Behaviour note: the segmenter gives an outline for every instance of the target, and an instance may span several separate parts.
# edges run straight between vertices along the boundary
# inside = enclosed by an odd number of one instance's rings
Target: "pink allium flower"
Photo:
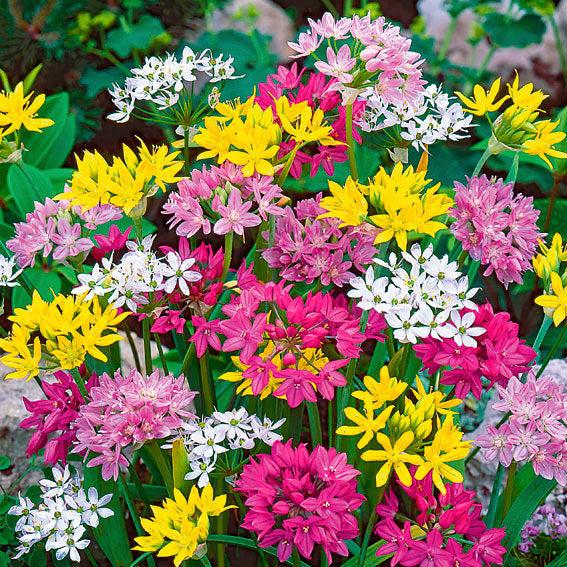
[[[528,270],[532,270],[531,260],[538,246],[538,241],[545,235],[539,231],[536,223],[540,212],[533,207],[533,198],[520,195],[513,196],[513,183],[505,184],[502,179],[488,178],[483,175],[469,179],[466,186],[455,182],[455,205],[449,212],[455,221],[451,226],[451,230],[457,239],[462,242],[463,249],[468,251],[472,258],[487,266],[484,275],[489,276],[492,272],[506,288],[512,282],[522,283],[522,274]]]
[[[57,221],[57,233],[52,235],[52,241],[56,246],[53,252],[53,258],[57,260],[62,260],[68,257],[73,257],[77,256],[82,252],[90,250],[93,246],[92,241],[88,238],[81,238],[81,225],[78,223],[71,225],[66,219],[62,218]]]
[[[422,343],[414,346],[415,353],[422,361],[425,368],[432,374],[440,370],[442,366],[450,366],[452,370],[442,371],[441,384],[455,385],[455,397],[462,399],[471,391],[474,396],[480,399],[483,389],[489,389],[496,383],[505,387],[511,379],[527,371],[536,354],[524,341],[518,338],[518,325],[510,320],[510,316],[507,312],[494,313],[491,305],[487,302],[474,311],[475,317],[474,325],[486,329],[485,333],[477,337],[477,347],[458,346],[453,339],[438,340],[430,337],[423,339]],[[488,386],[483,386],[483,377],[489,381]]]
[[[55,381],[51,382],[42,379],[41,386],[46,398],[35,401],[31,401],[24,397],[23,401],[27,411],[33,414],[21,421],[20,428],[34,430],[25,452],[28,457],[37,454],[40,449],[45,448],[44,460],[47,464],[54,465],[60,461],[65,465],[69,449],[76,439],[76,433],[71,424],[78,416],[79,407],[85,402],[72,376],[64,371],[58,371],[54,373]],[[87,391],[91,390],[92,386],[96,384],[98,378],[94,375],[85,384]]]
[[[476,440],[476,444],[485,449],[485,457],[489,460],[498,459],[503,466],[509,466],[512,460],[519,462],[532,462],[534,473],[547,479],[554,479],[563,486],[567,486],[567,445],[565,441],[567,430],[567,391],[565,385],[557,383],[548,375],[536,379],[534,370],[529,370],[525,384],[514,377],[506,386],[497,385],[499,398],[493,404],[493,408],[502,412],[511,412],[508,422],[501,425],[498,429],[488,426],[486,435],[480,435]]]
[[[360,506],[365,498],[356,492],[356,476],[361,474],[347,463],[346,455],[318,445],[310,454],[303,443],[294,448],[291,439],[285,444],[278,441],[271,447],[271,454],[259,454],[244,466],[242,473],[236,482],[236,490],[244,495],[248,511],[241,526],[258,534],[259,547],[268,547],[278,543],[278,559],[284,562],[291,556],[294,546],[302,556],[310,559],[315,545],[320,545],[331,564],[333,552],[346,557],[348,553],[345,541],[358,536],[358,523],[352,512]]]
[[[345,44],[340,48],[336,54],[332,48],[328,46],[326,54],[327,56],[327,61],[317,61],[314,66],[325,75],[335,77],[340,83],[351,83],[353,79],[353,75],[349,73],[354,67],[356,63],[356,59],[352,57],[349,46]]]
[[[183,419],[196,417],[185,409],[195,397],[196,393],[185,389],[183,376],[176,378],[171,375],[164,375],[161,369],[156,369],[150,376],[144,376],[134,369],[125,377],[118,370],[112,378],[106,373],[100,376],[98,385],[93,387],[90,392],[90,400],[79,408],[79,415],[73,425],[76,429],[77,443],[73,451],[87,456],[91,451],[99,455],[88,461],[87,466],[91,467],[102,464],[102,477],[106,480],[112,477],[117,480],[120,469],[128,468],[128,462],[121,451],[126,447],[139,447],[149,440],[166,438],[182,425]]]

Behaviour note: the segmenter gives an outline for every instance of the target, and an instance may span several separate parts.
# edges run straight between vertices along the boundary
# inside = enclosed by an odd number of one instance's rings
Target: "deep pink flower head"
[[[345,541],[358,536],[358,523],[352,512],[360,507],[365,498],[356,492],[358,471],[348,464],[346,455],[318,445],[310,454],[303,443],[293,448],[291,439],[286,443],[276,442],[271,448],[271,454],[259,454],[244,466],[242,473],[236,482],[236,490],[243,493],[248,511],[241,526],[257,534],[260,548],[278,544],[278,560],[285,561],[291,556],[294,546],[302,556],[310,559],[315,545],[321,545],[331,564],[333,552],[346,557],[348,553]]]
[[[197,394],[185,388],[183,376],[176,378],[171,375],[164,375],[162,369],[156,369],[150,376],[144,376],[134,369],[125,377],[118,370],[112,378],[106,373],[99,377],[99,385],[92,388],[89,402],[80,407],[79,416],[73,424],[77,432],[77,444],[73,451],[87,456],[91,451],[99,455],[88,461],[87,466],[91,467],[102,464],[102,477],[106,480],[112,477],[117,480],[120,469],[127,468],[128,462],[121,452],[127,446],[140,447],[147,441],[168,437],[174,430],[182,425],[183,419],[196,417],[186,409]]]
[[[451,226],[451,230],[457,239],[462,242],[463,249],[468,251],[472,258],[487,266],[484,275],[489,276],[492,272],[507,288],[510,282],[522,283],[522,274],[528,270],[532,270],[532,258],[538,246],[538,241],[546,235],[540,232],[536,223],[540,213],[533,205],[533,198],[519,194],[514,196],[513,183],[504,183],[502,179],[490,178],[483,175],[479,177],[467,178],[467,185],[455,182],[455,205],[448,213],[456,220]]]
[[[24,419],[20,424],[21,428],[34,430],[27,447],[25,454],[29,457],[38,453],[40,449],[45,448],[44,461],[51,466],[60,461],[65,465],[69,449],[76,439],[76,433],[71,424],[78,416],[78,410],[85,402],[72,376],[67,371],[56,371],[54,375],[54,382],[42,381],[41,386],[46,398],[35,401],[31,401],[24,397],[23,401],[26,408],[32,415]],[[97,382],[98,378],[94,374],[85,384],[88,393]]]
[[[94,238],[98,245],[92,249],[92,254],[95,261],[98,262],[108,253],[120,250],[125,246],[132,228],[130,225],[123,234],[118,227],[114,223],[109,230],[108,236],[100,235],[95,235]]]

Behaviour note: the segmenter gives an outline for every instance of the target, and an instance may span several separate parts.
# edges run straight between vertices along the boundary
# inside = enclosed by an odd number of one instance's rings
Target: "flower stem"
[[[559,186],[561,179],[560,177],[554,177],[554,181],[550,195],[544,223],[543,228],[543,232],[547,232],[549,228],[555,203],[557,199],[558,194]]]
[[[184,173],[187,177],[189,174],[189,129],[186,127],[184,127],[184,148],[183,152],[184,158]]]
[[[231,231],[225,234],[224,243],[224,260],[221,281],[224,282],[228,273],[230,267],[232,256],[233,247],[234,233]]]
[[[562,341],[564,337],[567,330],[567,324],[563,324],[563,330],[545,359],[537,373],[536,378],[539,378],[545,369],[554,354]]]
[[[505,518],[510,507],[514,485],[515,478],[517,466],[517,461],[512,461],[508,471],[508,476],[504,496],[503,504],[502,517]]]
[[[345,115],[347,154],[348,154],[351,176],[354,181],[358,181],[358,174],[354,150],[353,133],[353,103],[351,103],[346,106],[346,117]]]
[[[147,375],[151,374],[153,369],[151,352],[150,339],[150,334],[149,317],[145,317],[142,322],[143,338],[144,345],[145,365],[145,371]]]
[[[88,400],[88,393],[86,389],[85,383],[79,372],[78,368],[72,368],[71,372],[74,378],[75,383],[76,383],[86,403]]]
[[[165,458],[162,450],[158,445],[157,441],[153,440],[145,445],[147,448],[149,453],[157,466],[168,491],[168,496],[172,497],[174,488],[172,471]]]
[[[158,333],[154,333],[154,339],[157,345],[158,350],[160,359],[164,373],[167,375],[169,373],[164,353],[162,344]]]
[[[363,538],[358,561],[358,567],[361,567],[365,564],[366,554],[370,537],[372,532],[373,525],[376,519],[377,514],[375,507],[379,502],[377,502],[373,507]],[[381,494],[383,494],[385,490],[381,489]],[[381,500],[381,496],[379,499]]]
[[[560,62],[561,67],[564,79],[567,83],[567,62],[560,32],[554,15],[551,15],[550,20],[551,25],[555,40]]]
[[[185,375],[192,359],[195,355],[196,351],[195,343],[191,342],[186,352],[182,362],[181,368],[179,373]]]
[[[133,338],[131,331],[127,324],[124,322],[122,322],[121,325],[124,331],[132,353],[136,369],[141,373],[141,363],[139,357]]]
[[[306,402],[307,410],[311,432],[312,438],[312,443],[313,447],[315,447],[322,444],[322,432],[320,420],[319,410],[316,402]]]
[[[505,182],[508,183],[513,183],[515,184],[517,177],[518,170],[519,164],[519,158],[520,152],[515,152],[514,157],[512,162],[512,166],[506,178]]]
[[[293,563],[294,567],[300,567],[301,563],[299,553],[295,545],[292,553]]]
[[[294,148],[289,154],[285,164],[276,181],[276,183],[278,186],[283,188],[283,184],[285,181],[288,175],[299,148],[299,144],[294,147]]]
[[[208,366],[207,354],[199,358],[200,375],[201,381],[201,387],[204,407],[206,414],[210,416],[214,411],[215,403],[214,388],[212,384]]]
[[[472,177],[474,177],[478,176],[487,160],[489,159],[492,154],[492,152],[487,148],[482,155],[473,172]]]
[[[133,224],[135,231],[137,239],[142,240],[143,238],[142,226],[142,222],[141,217],[137,217],[132,219],[133,220]]]
[[[451,15],[451,19],[445,33],[444,39],[438,54],[438,60],[439,62],[444,60],[446,56],[449,46],[455,30],[457,19],[454,15]]]

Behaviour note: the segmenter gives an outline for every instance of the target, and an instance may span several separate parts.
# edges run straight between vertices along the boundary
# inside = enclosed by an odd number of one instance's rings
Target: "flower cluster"
[[[414,566],[419,565],[446,567],[463,565],[469,567],[489,567],[493,565],[502,565],[503,557],[507,550],[500,544],[505,534],[505,529],[487,529],[480,517],[483,508],[474,498],[476,493],[465,489],[463,483],[457,482],[447,484],[445,493],[435,495],[434,485],[430,473],[421,480],[414,480],[408,487],[401,483],[401,487],[419,513],[414,521],[406,520],[401,528],[396,521],[399,509],[399,501],[391,488],[386,498],[386,504],[377,505],[376,511],[383,519],[376,524],[375,533],[386,542],[377,549],[377,556],[393,555],[390,565]]]
[[[485,277],[493,273],[506,288],[510,282],[522,283],[522,274],[532,266],[531,261],[540,240],[545,235],[540,232],[536,223],[539,217],[539,211],[533,207],[533,198],[514,193],[512,183],[505,184],[502,179],[488,178],[484,175],[468,179],[467,186],[455,181],[455,205],[448,213],[456,221],[450,226],[451,231],[474,260],[486,266]]]
[[[471,313],[461,316],[461,310],[467,308],[473,310],[477,307],[471,300],[479,288],[469,289],[468,277],[462,275],[456,262],[451,262],[446,254],[441,259],[433,254],[433,246],[429,245],[424,251],[419,244],[414,244],[408,252],[402,252],[400,259],[392,252],[388,263],[376,258],[375,263],[387,270],[388,276],[376,277],[376,270],[373,265],[368,268],[364,277],[353,278],[350,282],[351,288],[347,295],[358,300],[357,306],[366,311],[373,311],[383,314],[396,339],[404,343],[415,343],[421,338],[432,337],[439,340],[450,338],[460,345],[475,347],[477,343],[476,338],[484,333],[484,328],[473,326],[475,316]]]
[[[364,132],[378,132],[386,147],[401,148],[412,146],[417,150],[426,150],[428,146],[440,141],[450,140],[455,141],[468,137],[467,131],[472,125],[473,115],[466,116],[459,102],[452,102],[452,97],[443,92],[440,87],[431,83],[423,92],[419,93],[413,101],[389,102],[370,88],[366,95],[362,94],[366,102],[365,112],[357,123]]]
[[[242,292],[221,309],[229,319],[199,322],[191,339],[199,348],[197,354],[201,355],[208,344],[218,349],[220,345],[217,333],[226,335],[221,349],[226,352],[238,350],[240,354],[231,358],[239,370],[223,374],[218,378],[242,383],[237,387],[237,393],[259,396],[262,400],[269,395],[285,398],[290,407],[296,407],[304,400],[315,402],[318,394],[329,400],[333,398],[335,388],[346,384],[346,378],[337,370],[347,365],[350,358],[359,358],[361,350],[360,344],[367,338],[383,338],[378,332],[384,328],[380,315],[370,319],[364,335],[360,332],[358,317],[339,300],[328,294],[310,292],[305,298],[290,296],[289,289],[280,284],[262,284],[251,274],[241,272],[237,282]],[[339,355],[335,360],[329,360],[322,350],[323,345],[332,341]]]
[[[538,545],[542,538],[550,538],[554,540],[567,537],[567,516],[557,511],[556,507],[551,504],[545,504],[537,508],[533,515],[524,526],[521,533],[521,541],[518,546],[519,550],[524,553],[529,553],[531,549]]]
[[[66,200],[56,202],[48,198],[44,203],[34,202],[34,212],[27,213],[25,222],[15,224],[15,236],[7,241],[7,248],[13,252],[19,265],[25,267],[34,266],[39,254],[43,259],[51,255],[54,260],[81,263],[95,245],[89,237],[90,232],[100,225],[122,218],[122,212],[117,208],[111,205],[98,205],[83,212],[79,206],[69,207],[70,201]]]
[[[191,177],[182,179],[177,185],[178,190],[171,193],[163,208],[165,214],[172,215],[168,222],[178,235],[190,237],[200,232],[208,235],[211,231],[211,223],[214,234],[222,235],[233,232],[243,237],[245,228],[259,225],[262,221],[266,221],[269,215],[277,216],[282,214],[281,208],[277,204],[282,197],[281,188],[275,184],[272,175],[257,174],[245,176],[241,167],[225,161],[221,166],[193,170]]]
[[[189,285],[201,279],[201,274],[191,269],[196,259],[192,257],[183,259],[176,251],[170,251],[161,258],[151,249],[155,235],[151,235],[144,238],[141,243],[134,241],[125,242],[128,250],[119,263],[113,265],[112,258],[102,259],[102,266],[95,264],[91,273],[78,275],[79,286],[73,288],[73,293],[90,299],[94,297],[104,296],[107,302],[115,308],[126,306],[131,311],[137,313],[140,307],[150,304],[147,294],[163,292],[155,305],[148,306],[155,309],[156,305],[164,302],[167,298],[164,294],[179,293],[186,296],[190,294]]]
[[[445,214],[453,203],[452,199],[439,192],[440,184],[429,187],[431,180],[425,178],[426,172],[409,166],[404,171],[402,163],[398,162],[390,175],[381,167],[375,177],[366,185],[354,181],[350,176],[343,187],[332,181],[328,181],[331,196],[323,198],[320,204],[327,212],[320,217],[339,218],[342,222],[341,226],[360,226],[369,233],[375,236],[374,244],[389,242],[394,237],[398,246],[403,250],[407,249],[408,233],[413,231],[433,236],[440,230],[446,228],[446,224],[434,218]],[[369,216],[369,203],[376,211]]]
[[[279,277],[289,281],[304,281],[309,284],[318,279],[323,287],[332,284],[341,287],[355,276],[350,270],[352,266],[361,271],[372,262],[377,250],[372,244],[374,240],[371,236],[350,227],[343,233],[338,227],[339,221],[331,218],[320,219],[316,218],[326,211],[319,205],[322,195],[318,194],[316,198],[299,201],[294,208],[286,207],[283,211],[283,216],[277,219],[274,235],[274,245],[263,252],[262,256],[271,268],[279,268]],[[269,236],[266,232],[263,237],[268,240]]]
[[[320,545],[331,563],[333,553],[346,556],[348,552],[345,541],[358,536],[358,523],[352,512],[360,507],[365,498],[356,492],[357,486],[356,478],[360,473],[347,463],[346,455],[319,445],[310,454],[304,444],[292,448],[292,439],[285,443],[275,442],[269,454],[261,454],[244,466],[242,473],[236,482],[236,489],[245,496],[248,509],[242,527],[258,534],[258,543],[261,548],[277,544],[278,561],[287,561],[295,548],[303,557],[310,558],[315,545]]]
[[[224,459],[229,450],[233,451],[242,450],[253,450],[258,444],[263,443],[270,446],[277,441],[282,441],[282,436],[275,431],[284,423],[286,419],[281,419],[273,423],[268,417],[260,418],[255,414],[249,415],[245,408],[241,408],[224,412],[215,411],[212,415],[199,419],[195,418],[183,423],[174,438],[181,438],[189,456],[190,471],[185,475],[185,479],[196,481],[198,487],[202,488],[209,484],[209,476],[218,468],[229,477],[234,467]],[[161,446],[167,448],[171,446],[169,442]]]
[[[0,347],[5,354],[0,361],[13,370],[5,378],[31,378],[38,375],[41,370],[55,371],[60,369],[71,370],[79,367],[85,360],[87,354],[106,363],[107,357],[98,347],[106,347],[122,339],[116,332],[116,326],[128,316],[128,311],[118,314],[116,310],[109,306],[103,310],[96,296],[88,301],[82,296],[67,296],[60,294],[49,302],[44,301],[36,290],[34,290],[31,304],[24,308],[17,308],[9,319],[13,322],[11,334],[7,337],[0,339]]]
[[[477,346],[470,346],[459,344],[453,339],[438,340],[431,336],[424,339],[422,343],[414,346],[415,353],[422,360],[424,368],[431,374],[441,371],[440,384],[455,386],[455,395],[462,400],[470,391],[476,398],[481,399],[483,389],[489,389],[496,383],[505,387],[511,378],[516,377],[528,370],[529,366],[536,357],[534,350],[518,337],[519,325],[511,321],[510,316],[507,312],[494,313],[492,306],[487,302],[474,311],[464,311],[474,315],[473,325],[486,331],[479,337]],[[487,379],[483,385],[483,378]],[[442,369],[448,366],[449,370]]]
[[[542,112],[540,105],[548,97],[540,90],[534,91],[532,82],[519,88],[519,77],[516,73],[515,80],[507,85],[508,94],[497,100],[500,89],[501,79],[497,78],[487,92],[479,85],[475,85],[472,99],[465,96],[461,92],[456,92],[471,114],[482,116],[499,109],[508,100],[512,103],[494,120],[489,119],[492,135],[488,143],[488,151],[492,154],[497,154],[507,150],[518,152],[523,152],[529,155],[538,156],[551,168],[551,163],[548,157],[559,158],[567,158],[567,153],[557,150],[554,145],[564,140],[567,134],[554,129],[558,126],[559,121],[543,120],[536,120]]]
[[[487,434],[478,436],[475,443],[485,449],[485,457],[490,460],[497,459],[506,468],[513,462],[531,462],[535,474],[547,479],[555,479],[561,486],[567,486],[567,449],[564,442],[567,434],[567,391],[564,385],[560,385],[548,376],[537,379],[534,372],[530,371],[524,384],[514,376],[505,387],[497,385],[499,399],[491,405],[499,412],[511,412],[508,421],[497,427],[487,426]]]
[[[423,89],[424,82],[421,78],[419,54],[411,51],[411,41],[400,34],[399,28],[389,23],[382,17],[372,21],[370,13],[363,17],[355,15],[351,18],[334,19],[330,13],[326,13],[319,21],[308,20],[310,29],[299,35],[297,42],[289,42],[290,47],[298,53],[294,57],[304,57],[315,52],[320,53],[320,58],[314,65],[323,74],[337,79],[347,99],[353,94],[348,89],[359,89],[372,84],[376,95],[389,102],[413,101]],[[325,39],[328,46],[325,53],[318,50]]]
[[[112,164],[108,163],[99,152],[84,151],[82,159],[76,156],[77,168],[64,192],[57,195],[53,199],[68,201],[68,206],[80,206],[83,213],[98,206],[111,204],[123,210],[125,214],[135,218],[141,217],[146,211],[148,197],[153,195],[160,189],[165,192],[165,185],[173,183],[179,180],[176,176],[184,163],[175,159],[179,152],[169,153],[168,148],[164,145],[150,149],[141,141],[136,153],[126,145],[123,146],[123,158],[114,157]]]
[[[76,433],[77,442],[72,452],[83,454],[86,458],[91,451],[98,455],[88,461],[87,467],[102,465],[101,472],[105,480],[112,478],[117,479],[121,468],[126,469],[129,464],[122,452],[126,447],[135,448],[149,441],[168,437],[183,424],[183,418],[192,418],[193,414],[185,409],[197,394],[185,388],[183,376],[176,378],[171,375],[166,375],[159,369],[148,376],[140,374],[136,369],[132,369],[129,374],[124,376],[118,369],[112,378],[106,373],[99,377],[97,385],[91,388],[88,402],[80,406],[77,419],[73,423]]]
[[[19,275],[23,272],[23,269],[16,269],[16,257],[8,258],[0,254],[0,287],[12,288],[20,285],[17,279]]]
[[[142,526],[148,535],[135,538],[137,545],[133,549],[145,552],[158,552],[157,557],[173,557],[174,567],[179,567],[185,559],[201,557],[206,554],[206,540],[209,533],[210,517],[215,517],[235,506],[226,506],[226,495],[214,497],[211,485],[207,485],[200,494],[195,485],[186,498],[180,490],[174,489],[174,499],[167,498],[161,506],[151,506],[154,515],[151,519],[145,518],[140,519]]]
[[[296,150],[289,172],[292,177],[300,178],[303,171],[303,164],[309,164],[310,177],[315,176],[321,166],[327,175],[334,176],[335,164],[347,161],[346,130],[346,108],[341,104],[341,97],[335,88],[340,85],[334,77],[328,79],[321,73],[303,69],[300,73],[295,62],[289,69],[282,66],[278,67],[278,72],[268,76],[266,83],[260,83],[255,101],[263,110],[269,107],[277,114],[277,101],[282,97],[288,98],[289,103],[305,103],[314,111],[318,109],[323,112],[325,121],[331,128],[329,137],[343,143],[335,145],[322,144],[315,141],[303,145],[301,150]],[[290,140],[281,142],[278,158],[282,159],[295,148],[296,142]],[[355,120],[359,119],[364,108],[364,101],[358,100],[353,103],[353,116]],[[357,129],[353,128],[353,139],[360,143],[362,139]]]
[[[427,392],[417,377],[418,389],[413,391],[414,402],[406,395],[403,400],[403,412],[395,408],[400,405],[397,401],[408,385],[389,375],[388,367],[382,367],[379,382],[369,376],[364,377],[365,390],[354,391],[352,396],[362,401],[364,414],[353,407],[345,407],[345,416],[355,424],[338,427],[337,435],[362,435],[356,446],[360,449],[365,447],[374,439],[382,446],[380,450],[370,449],[361,454],[362,460],[382,463],[376,475],[376,487],[384,486],[389,480],[393,471],[403,485],[410,486],[413,478],[420,480],[431,472],[433,481],[443,495],[446,490],[442,478],[455,482],[463,482],[462,474],[448,464],[465,458],[470,450],[470,442],[462,441],[463,434],[454,424],[452,408],[460,404],[462,400],[445,400],[445,395],[438,391]],[[410,474],[407,464],[419,465],[414,474]]]
[[[131,69],[132,77],[127,78],[123,87],[114,84],[109,91],[117,110],[107,118],[119,122],[127,122],[134,111],[141,113],[141,118],[154,119],[149,103],[154,103],[160,112],[171,109],[173,117],[177,118],[176,124],[184,124],[183,108],[173,109],[180,101],[191,100],[195,89],[195,83],[203,78],[211,84],[222,83],[227,80],[241,78],[234,75],[233,56],[223,60],[223,54],[214,57],[209,48],[200,53],[196,53],[187,45],[178,60],[173,53],[164,58],[154,56],[146,59],[143,66]],[[165,112],[162,121],[168,116]]]
[[[40,503],[36,504],[29,498],[19,495],[17,504],[7,510],[10,515],[19,516],[15,528],[20,544],[15,551],[14,560],[28,553],[38,542],[44,542],[46,551],[54,550],[56,559],[61,562],[67,555],[72,561],[80,562],[79,551],[85,549],[91,541],[83,538],[88,527],[97,528],[101,519],[108,518],[114,514],[113,510],[105,507],[111,500],[113,495],[109,494],[99,497],[96,489],[92,487],[87,490],[83,489],[83,480],[78,474],[72,475],[68,467],[63,468],[53,468],[51,472],[52,479],[45,478],[39,481],[41,490]]]
[[[41,387],[47,399],[31,401],[24,397],[23,401],[27,411],[32,414],[21,422],[20,427],[24,429],[34,429],[25,453],[28,457],[38,453],[41,449],[45,449],[43,458],[47,464],[54,465],[60,460],[65,466],[69,450],[76,439],[76,430],[72,424],[77,419],[79,407],[86,402],[77,385],[70,374],[64,371],[56,371],[52,382],[42,381]],[[98,378],[94,374],[85,384],[86,391],[90,393],[91,387],[97,383]]]

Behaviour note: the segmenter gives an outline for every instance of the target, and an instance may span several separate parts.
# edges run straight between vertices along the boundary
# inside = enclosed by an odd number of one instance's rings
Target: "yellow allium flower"
[[[539,277],[546,280],[550,277],[552,272],[558,272],[560,267],[561,262],[567,260],[567,245],[563,247],[561,233],[557,233],[553,236],[551,245],[548,247],[543,241],[539,241],[541,253],[534,257],[533,260],[534,270]]]
[[[449,400],[444,401],[446,395],[439,391],[433,391],[427,392],[419,378],[416,375],[416,382],[417,390],[411,389],[418,401],[418,405],[426,401],[434,406],[435,412],[440,415],[446,415],[454,413],[452,409],[462,403],[462,400],[454,398]]]
[[[567,315],[567,289],[564,288],[561,277],[555,272],[551,272],[551,287],[554,294],[546,294],[538,296],[535,300],[536,304],[549,309],[553,309],[553,321],[555,326],[557,326],[564,321]]]
[[[204,126],[199,129],[199,133],[194,136],[193,141],[205,150],[198,155],[198,159],[208,159],[218,156],[218,162],[221,163],[226,160],[234,135],[234,128],[230,125],[225,125],[216,117],[206,117],[204,120]]]
[[[540,156],[552,170],[552,165],[547,156],[558,158],[567,158],[567,153],[554,149],[554,145],[564,140],[567,134],[564,132],[554,130],[560,121],[553,122],[546,120],[535,123],[537,130],[535,138],[524,141],[521,149],[527,154]]]
[[[383,209],[387,206],[398,206],[400,209],[400,199],[412,195],[419,195],[431,183],[431,179],[426,179],[426,170],[418,170],[414,171],[413,166],[408,166],[405,170],[401,162],[397,162],[391,174],[388,174],[382,166],[368,186],[369,197],[372,204],[379,208]]]
[[[305,105],[302,109],[297,119],[293,122],[289,120],[289,115],[282,114],[278,115],[281,121],[283,129],[291,136],[291,139],[301,145],[312,142],[317,142],[323,145],[341,145],[341,142],[331,138],[332,128],[324,120],[324,112],[320,109],[312,110],[310,106]],[[291,110],[295,105],[291,105]]]
[[[374,417],[374,411],[366,405],[365,410],[365,416],[352,407],[346,407],[344,411],[346,417],[356,425],[351,426],[345,425],[338,428],[336,432],[339,435],[353,436],[363,434],[357,443],[357,447],[361,449],[367,446],[377,432],[381,431],[385,426],[388,419],[395,406],[390,406],[383,410],[378,416]]]
[[[210,526],[209,517],[217,516],[226,510],[236,506],[226,506],[226,494],[215,498],[210,483],[200,494],[197,488],[193,486],[187,500],[178,488],[174,490],[174,499],[167,498],[161,506],[151,506],[154,515],[152,519],[142,518],[140,523],[148,535],[135,538],[136,546],[132,549],[144,552],[154,552],[158,550],[158,557],[173,557],[174,566],[179,567],[184,560],[193,557],[199,545],[205,542],[208,535]]]
[[[383,366],[379,373],[379,382],[369,376],[365,376],[363,383],[367,391],[353,391],[352,396],[363,401],[367,404],[371,405],[371,409],[379,409],[387,402],[396,400],[407,388],[407,384],[399,380],[395,377],[390,377],[388,366]]]
[[[48,127],[54,124],[53,120],[46,118],[37,118],[37,112],[45,102],[45,94],[38,94],[33,101],[31,99],[33,92],[24,97],[23,84],[21,81],[10,94],[4,92],[0,93],[0,126],[9,126],[3,132],[4,136],[24,127],[29,131],[41,132],[41,129]]]
[[[271,143],[268,131],[261,128],[254,128],[246,138],[244,136],[237,141],[233,140],[232,144],[238,148],[238,150],[231,150],[226,154],[226,159],[234,164],[243,166],[242,171],[243,175],[247,177],[252,176],[256,171],[262,175],[274,175],[274,166],[271,160],[274,158],[279,150],[279,146]]]
[[[509,95],[504,96],[500,100],[496,101],[500,88],[501,80],[499,76],[493,83],[488,91],[486,91],[478,84],[474,86],[472,99],[467,97],[460,92],[456,91],[455,93],[467,107],[465,110],[473,114],[480,116],[492,111],[498,110],[509,97]]]
[[[539,111],[539,105],[549,96],[544,94],[541,90],[533,91],[533,83],[528,83],[519,89],[519,74],[516,72],[515,78],[512,84],[507,84],[509,95],[514,105],[515,105],[530,112]]]
[[[410,206],[398,211],[391,209],[387,210],[385,214],[373,215],[369,218],[376,226],[382,229],[375,238],[374,242],[375,244],[387,242],[394,238],[397,244],[401,250],[405,251],[407,247],[407,233],[417,229],[417,227]]]
[[[406,464],[422,465],[423,460],[419,455],[406,453],[405,450],[414,442],[414,433],[410,431],[406,431],[392,446],[390,439],[382,433],[377,433],[376,437],[381,446],[382,444],[383,450],[370,450],[362,453],[361,458],[366,461],[371,461],[384,462],[376,476],[376,487],[384,486],[389,479],[392,469],[395,471],[401,483],[410,487],[413,481]]]
[[[349,176],[346,181],[344,187],[338,184],[333,181],[329,181],[329,187],[332,196],[325,197],[320,201],[320,206],[328,212],[321,215],[317,218],[337,218],[341,220],[340,227],[349,226],[358,226],[368,213],[368,204],[356,181]]]
[[[255,95],[251,95],[244,103],[240,103],[240,98],[237,98],[223,102],[219,102],[213,109],[220,114],[218,118],[222,121],[228,121],[240,116],[246,115],[250,111],[255,99]]]

